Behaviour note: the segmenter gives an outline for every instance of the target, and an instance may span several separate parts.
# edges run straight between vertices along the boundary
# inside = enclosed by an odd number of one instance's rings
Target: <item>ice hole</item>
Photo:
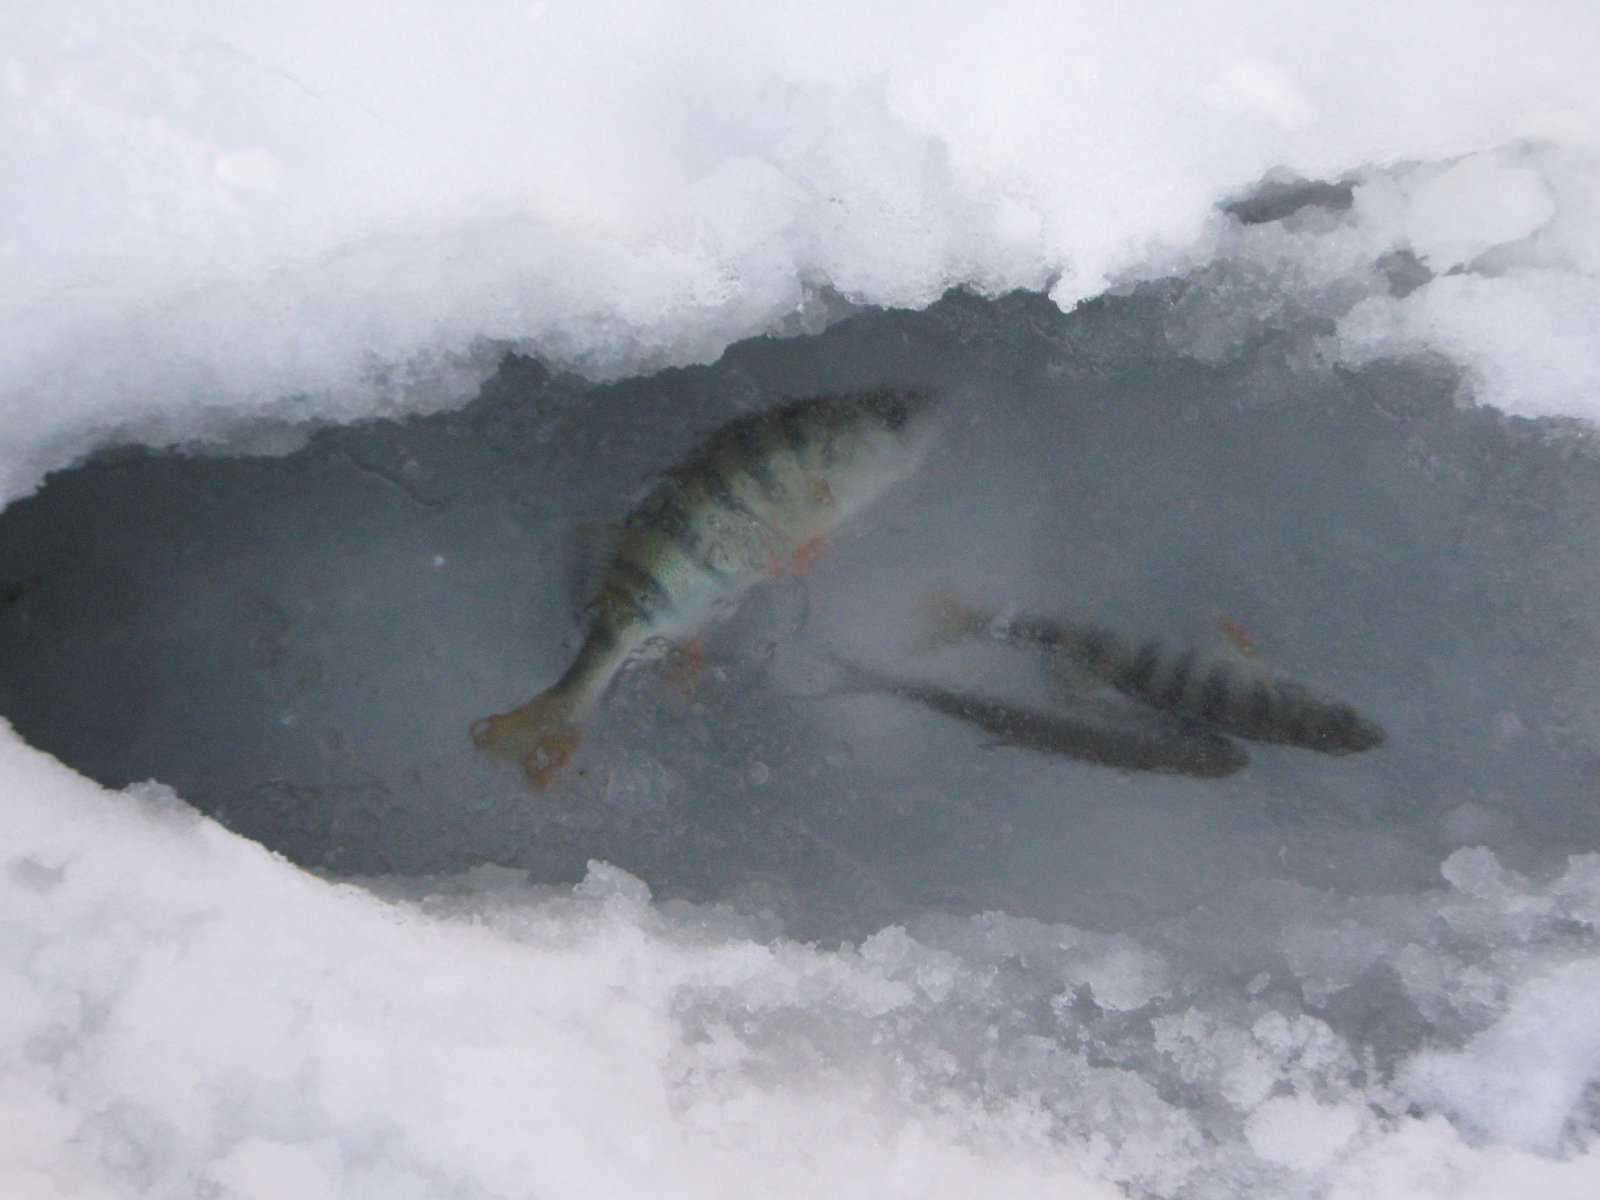
[[[426,875],[502,863],[552,883],[578,880],[593,858],[626,868],[664,898],[722,899],[774,910],[801,936],[854,936],[929,909],[1004,912],[1113,931],[1196,904],[1223,880],[1282,878],[1352,894],[1437,887],[1439,861],[1458,845],[1489,844],[1507,867],[1539,873],[1600,844],[1594,786],[1600,741],[1592,684],[1600,665],[1592,570],[1600,550],[1600,467],[1582,429],[1461,404],[1462,379],[1438,360],[1332,366],[1315,316],[1284,318],[1263,334],[1196,356],[1181,335],[1208,296],[1170,283],[1061,312],[1040,296],[948,297],[920,314],[866,310],[818,335],[744,341],[713,364],[598,386],[511,356],[470,407],[440,416],[330,428],[281,458],[120,449],[63,472],[0,516],[0,708],[26,739],[108,786],[156,778],[223,823],[305,865],[341,875]],[[946,408],[939,444],[920,472],[845,531],[804,577],[766,585],[710,634],[706,667],[689,689],[644,664],[619,679],[567,773],[547,793],[528,795],[514,770],[478,757],[465,736],[471,720],[529,698],[564,668],[578,634],[582,546],[703,434],[730,417],[790,396],[895,384],[933,388]],[[1219,615],[1243,627],[1275,666],[1346,698],[1388,730],[1382,749],[1342,758],[1258,744],[1241,774],[1213,780],[1125,772],[993,744],[978,730],[891,697],[829,694],[820,664],[833,652],[965,687],[1037,691],[1035,664],[1022,656],[912,654],[924,601],[946,588],[1004,609],[1082,616],[1178,643],[1215,641]]]

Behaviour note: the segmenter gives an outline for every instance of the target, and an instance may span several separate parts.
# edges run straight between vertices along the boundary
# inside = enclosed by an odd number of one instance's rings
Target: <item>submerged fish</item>
[[[958,691],[927,682],[903,678],[838,657],[832,660],[846,673],[846,691],[883,693],[907,700],[980,728],[1001,744],[1069,757],[1112,768],[1216,777],[1232,775],[1248,764],[1248,753],[1227,738],[1173,721],[1165,727],[1142,730],[1115,727],[1001,701],[978,692]]]
[[[1204,655],[1192,647],[1172,647],[1155,640],[1136,641],[1106,627],[1024,615],[1000,621],[993,614],[946,596],[935,601],[941,641],[956,637],[984,637],[1007,644],[1039,646],[1052,656],[1063,682],[1070,686],[1073,675],[1090,677],[1152,707],[1217,730],[1253,740],[1296,746],[1335,755],[1374,749],[1386,739],[1382,728],[1345,703],[1278,674],[1257,658],[1231,623],[1224,626],[1240,645],[1240,653]]]
[[[726,423],[664,477],[623,522],[597,592],[588,605],[587,634],[571,666],[553,686],[520,708],[475,722],[470,735],[480,748],[521,761],[533,786],[542,787],[569,758],[579,739],[577,724],[595,706],[622,665],[648,641],[692,635],[761,578],[804,568],[818,553],[826,536],[915,467],[931,440],[934,426],[932,397],[915,391],[886,390],[800,400]]]

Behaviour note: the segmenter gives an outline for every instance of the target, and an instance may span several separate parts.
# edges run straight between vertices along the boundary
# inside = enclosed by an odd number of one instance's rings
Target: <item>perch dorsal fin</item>
[[[1259,664],[1263,661],[1253,635],[1241,624],[1226,614],[1219,611],[1215,615],[1215,621],[1224,643],[1230,654],[1248,663]]]

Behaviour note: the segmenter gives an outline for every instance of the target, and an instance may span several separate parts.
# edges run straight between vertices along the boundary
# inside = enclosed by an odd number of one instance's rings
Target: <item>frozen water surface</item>
[[[306,865],[345,874],[439,874],[495,862],[552,882],[577,880],[593,857],[627,868],[667,898],[750,898],[806,936],[853,936],[925,910],[1010,913],[1113,930],[1190,907],[1242,877],[1281,878],[1352,893],[1430,888],[1451,848],[1491,844],[1508,865],[1541,872],[1599,844],[1597,725],[1589,702],[1600,646],[1587,566],[1600,548],[1600,468],[1579,431],[1454,405],[1457,377],[1440,363],[1327,367],[1291,329],[1213,364],[1171,350],[1167,326],[1196,301],[1170,286],[1063,314],[1038,297],[985,302],[954,295],[922,314],[864,312],[818,336],[743,342],[715,365],[592,387],[511,358],[474,404],[453,415],[331,429],[284,458],[193,458],[129,450],[61,475],[0,518],[0,553],[14,572],[0,633],[9,715],[29,740],[113,787],[157,777],[232,828]],[[575,649],[584,553],[651,477],[712,425],[778,397],[885,385],[924,385],[946,398],[941,442],[923,470],[845,532],[813,571],[764,585],[712,638],[698,679],[641,664],[617,683],[571,768],[543,795],[525,795],[516,771],[474,755],[463,732],[474,717],[518,703],[553,680]],[[1254,745],[1249,768],[1223,781],[1133,774],[988,744],[980,732],[890,698],[831,694],[830,651],[1032,700],[1039,672],[1022,654],[913,654],[929,596],[942,587],[1005,608],[1085,616],[1179,643],[1215,644],[1219,613],[1244,626],[1278,667],[1346,697],[1388,729],[1388,745],[1358,757]]]

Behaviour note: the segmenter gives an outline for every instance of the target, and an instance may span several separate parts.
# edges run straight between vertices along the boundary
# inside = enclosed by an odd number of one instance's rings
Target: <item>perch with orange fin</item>
[[[598,588],[586,607],[587,631],[574,661],[554,685],[518,708],[478,720],[470,730],[478,748],[520,762],[533,789],[546,787],[571,757],[580,741],[580,723],[597,705],[620,668],[648,642],[680,641],[697,633],[760,580],[803,570],[815,560],[830,534],[912,470],[924,456],[936,428],[932,398],[923,392],[892,389],[798,400],[728,422],[667,473],[618,529]]]

